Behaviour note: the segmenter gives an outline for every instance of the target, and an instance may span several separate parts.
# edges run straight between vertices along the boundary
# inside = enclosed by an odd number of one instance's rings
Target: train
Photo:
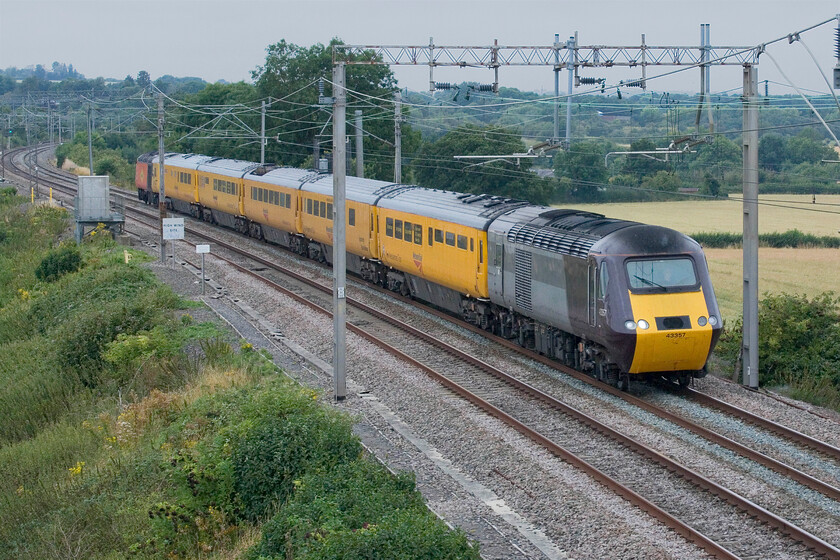
[[[682,386],[706,375],[706,365],[723,327],[703,250],[697,242],[674,229],[611,218],[596,213],[534,205],[521,200],[483,194],[471,194],[348,176],[346,180],[346,260],[348,272],[392,291],[429,303],[484,329],[627,391],[631,380],[667,379]],[[164,155],[164,189],[167,208],[286,248],[313,260],[333,264],[333,177],[331,173],[194,154],[168,153]],[[139,200],[159,205],[160,159],[155,151],[138,157],[135,178]]]

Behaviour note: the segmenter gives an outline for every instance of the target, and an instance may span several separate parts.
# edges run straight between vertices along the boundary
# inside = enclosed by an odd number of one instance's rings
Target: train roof
[[[210,156],[195,154],[166,153],[165,156],[165,167],[170,165],[195,170],[201,164],[213,158]],[[157,162],[157,157],[152,161]]]
[[[666,227],[629,222],[631,225],[599,240],[592,248],[592,253],[619,255],[646,256],[683,254],[703,252],[701,246],[693,239],[683,233]]]
[[[197,168],[199,171],[213,173],[231,177],[240,178],[250,171],[259,167],[258,163],[240,160],[221,158],[211,158],[199,164]]]
[[[550,208],[542,206],[528,206],[504,215],[494,222],[490,229],[505,236],[509,242],[540,248],[548,251],[582,258],[586,258],[590,253],[609,254],[669,254],[699,251],[699,245],[689,237],[672,229],[606,217],[600,214],[576,210]]]
[[[247,173],[244,177],[247,180],[261,182],[273,185],[280,186],[297,190],[300,188],[302,182],[310,180],[318,176],[320,174],[312,170],[308,170],[290,167],[278,167],[271,169],[263,174],[259,173],[259,166]]]
[[[388,182],[351,176],[347,176],[345,180],[345,196],[347,200],[373,205],[376,204],[380,197],[378,193],[392,185]],[[333,196],[333,174],[321,174],[315,179],[301,185],[301,191]]]
[[[376,206],[416,214],[420,207],[424,216],[440,220],[485,230],[495,218],[514,209],[528,205],[525,201],[483,194],[460,193],[449,191],[430,189],[412,185],[393,185],[385,187],[377,193],[381,197]]]

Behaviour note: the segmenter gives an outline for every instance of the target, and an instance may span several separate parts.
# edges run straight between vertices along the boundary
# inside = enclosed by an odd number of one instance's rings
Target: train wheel
[[[619,372],[618,381],[616,387],[621,391],[627,392],[629,389],[629,374],[625,372]]]
[[[687,373],[682,373],[677,376],[677,382],[681,388],[685,388],[689,386],[693,377]]]
[[[595,378],[599,381],[606,383],[608,382],[608,377],[606,372],[606,368],[600,363],[596,362],[595,367]]]

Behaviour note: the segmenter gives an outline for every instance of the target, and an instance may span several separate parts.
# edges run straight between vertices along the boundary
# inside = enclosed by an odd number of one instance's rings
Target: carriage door
[[[588,324],[593,327],[596,325],[597,313],[597,294],[598,290],[597,279],[597,264],[593,258],[590,258],[588,265],[588,279],[587,283],[588,303]]]
[[[503,236],[488,232],[488,250],[487,255],[488,261],[487,265],[488,277],[488,287],[490,295],[497,294],[501,299],[504,295],[503,288],[504,273],[503,268],[504,251]]]

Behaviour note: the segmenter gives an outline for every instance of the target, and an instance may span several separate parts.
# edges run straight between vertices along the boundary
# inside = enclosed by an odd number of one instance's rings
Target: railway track
[[[718,557],[734,558],[761,550],[760,557],[804,557],[808,548],[828,558],[840,558],[840,552],[834,546],[694,472],[671,460],[662,453],[643,445],[536,388],[513,379],[491,366],[415,329],[353,301],[353,315],[349,317],[351,330],[421,368],[450,389],[550,450],[570,463],[574,464],[642,509],[663,520],[685,537]],[[529,359],[536,359],[609,393],[768,467],[837,501],[837,489],[778,461],[768,458],[679,416],[632,396],[617,391],[549,361],[530,355]],[[691,517],[690,512],[679,511],[682,504],[696,500],[712,501],[717,513],[702,517],[728,520],[716,528],[710,528],[701,520],[680,521]],[[421,338],[434,349],[415,350],[422,358],[412,357],[407,350],[393,349],[386,339],[402,339],[401,347],[414,347]],[[198,236],[230,251],[243,251],[197,228],[187,227],[187,233]],[[303,299],[323,313],[329,312],[311,301],[332,302],[323,292]],[[762,537],[747,543],[733,537],[733,526],[738,534],[753,533]],[[646,482],[665,480],[673,484],[672,489],[645,487]],[[157,214],[142,211],[138,216],[153,228]],[[62,183],[67,180],[63,174],[50,171],[43,174]],[[257,258],[260,268],[275,269],[274,261]],[[250,268],[229,260],[229,264],[251,275],[256,275]],[[286,293],[298,300],[302,283]],[[592,441],[603,440],[596,448],[604,451],[593,451]],[[790,535],[790,539],[779,539],[779,532]],[[465,365],[453,366],[454,357]],[[260,281],[273,282],[260,273]],[[433,362],[437,356],[445,356],[444,361]],[[719,544],[724,541],[733,552]],[[309,281],[301,276],[296,283]],[[271,289],[281,289],[275,282]],[[319,290],[332,287],[320,285]],[[756,424],[763,420],[750,419]]]

